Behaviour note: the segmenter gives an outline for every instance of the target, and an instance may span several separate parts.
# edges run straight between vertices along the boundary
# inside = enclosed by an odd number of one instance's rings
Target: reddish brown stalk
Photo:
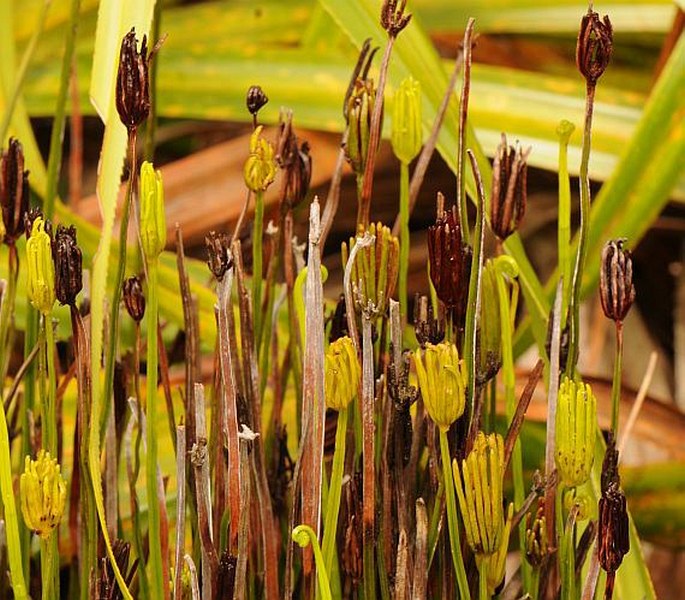
[[[381,62],[375,103],[371,122],[366,165],[363,174],[362,187],[357,218],[358,225],[369,226],[370,209],[373,186],[373,176],[378,149],[380,144],[384,103],[383,98],[390,58],[395,40],[395,36],[389,36]]]
[[[543,373],[544,367],[544,362],[540,358],[531,372],[527,383],[521,395],[514,415],[506,436],[504,448],[504,462],[503,473],[507,470],[513,451],[514,447],[524,421],[525,415],[536,387]]]
[[[217,285],[217,324],[221,378],[221,388],[219,396],[217,422],[219,426],[220,456],[223,457],[223,447],[227,449],[227,464],[217,463],[218,482],[217,497],[227,498],[231,514],[228,547],[231,553],[237,552],[241,489],[240,466],[240,448],[238,436],[239,427],[238,420],[236,387],[234,377],[233,360],[229,338],[228,311],[232,310],[231,296],[233,269],[229,268]],[[228,478],[224,477],[227,468]],[[223,487],[224,480],[228,488]]]
[[[179,276],[179,284],[183,309],[185,341],[185,421],[187,446],[191,447],[195,440],[194,411],[190,408],[194,405],[193,396],[195,383],[199,383],[200,363],[197,305],[192,296],[185,259],[183,237],[180,226],[176,222],[177,267]]]
[[[264,567],[265,598],[275,600],[279,599],[278,580],[278,530],[274,521],[271,501],[266,472],[264,447],[261,432],[261,400],[253,323],[252,304],[249,292],[245,283],[240,242],[236,241],[232,246],[238,292],[241,323],[241,336],[243,367],[243,376],[245,380],[249,425],[256,436],[253,443],[254,449],[249,456],[255,474],[259,516],[261,526]],[[323,330],[323,320],[320,328]]]
[[[342,173],[345,162],[345,152],[344,148],[347,140],[347,129],[342,136],[341,145],[327,196],[325,205],[321,220],[321,225],[320,252],[323,257],[325,243],[329,234],[336,214],[338,209],[340,197],[340,189],[342,178]]]
[[[169,430],[170,435],[175,452],[176,450],[176,427],[174,410],[169,373],[169,365],[167,352],[162,335],[161,325],[158,323],[157,331],[158,337],[159,370],[162,387],[164,392]]]
[[[186,429],[185,425],[179,425],[176,430],[176,453],[177,495],[176,525],[175,548],[175,554],[173,584],[174,593],[173,598],[182,598],[182,561],[184,553],[185,537],[185,509],[186,471]]]
[[[194,472],[196,487],[198,514],[198,529],[200,537],[202,557],[202,598],[213,598],[218,565],[218,558],[212,538],[212,531],[210,501],[210,478],[207,447],[207,432],[205,422],[205,406],[204,389],[202,384],[195,384],[195,397],[196,401],[195,410],[197,440],[190,451],[190,460],[194,468]]]
[[[469,18],[464,35],[463,50],[464,55],[463,64],[463,72],[462,91],[460,99],[459,116],[457,167],[457,206],[459,213],[459,221],[462,225],[465,242],[468,244],[470,240],[470,234],[468,224],[466,204],[465,165],[466,151],[466,136],[468,105],[470,93],[472,50],[472,38],[475,19]]]

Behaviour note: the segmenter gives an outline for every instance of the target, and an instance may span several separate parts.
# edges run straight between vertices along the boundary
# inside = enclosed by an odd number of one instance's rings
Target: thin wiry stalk
[[[460,98],[457,164],[457,206],[459,213],[459,220],[462,226],[464,241],[468,244],[470,240],[470,234],[467,217],[465,167],[467,118],[471,79],[472,38],[475,20],[470,18],[465,29],[463,45],[463,71],[462,90]],[[473,165],[476,159],[471,158]]]
[[[182,596],[182,559],[184,554],[185,536],[185,498],[186,482],[185,478],[186,470],[186,428],[183,424],[176,428],[177,467],[176,471],[177,477],[177,500],[176,523],[175,553],[174,572],[173,580],[174,582],[174,598],[179,600]]]

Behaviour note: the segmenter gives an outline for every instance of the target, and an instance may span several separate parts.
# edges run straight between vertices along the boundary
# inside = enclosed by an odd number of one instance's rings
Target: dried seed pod
[[[599,500],[598,545],[598,553],[600,565],[609,574],[615,573],[620,566],[625,555],[630,550],[629,525],[625,495],[616,482],[612,482]]]
[[[601,491],[603,495],[606,492],[612,484],[620,485],[620,478],[618,470],[618,462],[619,458],[613,434],[609,431],[607,442],[606,449],[602,465],[601,476]]]
[[[491,228],[500,240],[504,240],[516,231],[525,212],[527,197],[527,160],[531,147],[524,152],[518,143],[514,146],[508,146],[506,135],[502,133],[501,142],[497,149],[493,164],[493,177],[491,203]]]
[[[286,170],[285,175],[286,179],[284,200],[287,207],[294,210],[305,198],[308,192],[311,181],[312,171],[312,159],[310,153],[310,148],[308,142],[304,141],[296,149],[294,162]]]
[[[147,49],[147,39],[144,35],[139,52],[137,48],[137,41],[134,27],[124,37],[121,44],[119,64],[116,83],[116,105],[119,116],[122,122],[130,132],[138,128],[148,117],[150,110],[149,77],[149,61]]]
[[[448,211],[440,211],[436,223],[428,228],[428,241],[430,276],[438,297],[453,314],[455,325],[459,328],[463,327],[466,310],[472,257],[472,249],[462,241],[461,227],[454,207]]]
[[[589,385],[564,377],[559,388],[556,418],[556,445],[555,458],[561,481],[567,488],[578,487],[587,481],[594,461],[594,450],[597,425],[596,399]]]
[[[580,72],[586,80],[587,84],[594,87],[610,62],[613,48],[613,30],[609,17],[605,15],[601,21],[598,13],[588,9],[581,22],[576,49],[576,63]]]
[[[424,351],[418,349],[414,355],[418,382],[426,410],[439,429],[446,432],[454,422],[464,413],[465,405],[465,395],[468,379],[464,362],[460,359],[456,346],[448,341],[435,345],[427,343]]]
[[[141,282],[137,275],[125,280],[123,286],[123,296],[124,304],[128,313],[134,321],[139,322],[143,319],[145,311],[145,299]]]
[[[53,254],[55,270],[55,292],[57,300],[63,305],[73,306],[76,302],[76,297],[82,288],[82,253],[77,243],[75,226],[66,227],[58,225],[53,246]]]
[[[444,312],[438,306],[438,315],[436,319],[433,315],[433,309],[432,304],[426,296],[420,296],[416,293],[414,307],[414,327],[415,335],[420,346],[424,348],[426,343],[437,344],[443,341],[445,336]]]
[[[394,38],[406,27],[411,19],[412,15],[404,13],[406,6],[407,0],[385,0],[381,9],[380,21],[381,25],[387,32],[390,37]]]
[[[601,257],[600,278],[600,297],[603,310],[607,318],[618,322],[624,320],[635,299],[635,288],[633,282],[632,257],[630,251],[622,249],[625,240],[620,239],[608,241],[604,246]]]
[[[3,241],[8,245],[12,245],[25,232],[25,215],[28,211],[29,191],[28,177],[29,173],[24,167],[24,156],[22,144],[14,138],[10,138],[8,149],[2,152],[0,160],[0,204],[2,212],[2,222],[4,229]]]
[[[250,114],[256,119],[257,114],[261,108],[262,108],[270,101],[260,85],[252,85],[248,90],[246,96],[246,106]]]
[[[210,231],[205,238],[205,244],[207,252],[207,263],[210,270],[219,282],[221,281],[226,272],[232,266],[232,259],[230,251],[230,239],[228,235],[222,232]]]

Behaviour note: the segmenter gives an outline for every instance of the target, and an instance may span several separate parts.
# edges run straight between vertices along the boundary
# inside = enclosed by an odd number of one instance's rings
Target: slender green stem
[[[529,593],[530,600],[538,600],[539,594],[540,568],[535,568],[532,570],[531,585]]]
[[[497,290],[499,302],[501,330],[502,358],[502,370],[504,382],[506,405],[507,421],[510,426],[517,408],[515,393],[515,376],[513,352],[512,312],[503,273],[497,273]],[[525,495],[521,441],[517,439],[515,443],[512,455],[512,475],[514,487],[514,502],[515,510],[519,510],[523,504]],[[531,583],[531,573],[530,566],[524,559],[521,563],[521,569],[524,591],[529,592]],[[519,524],[519,539],[521,556],[525,555],[526,526],[523,518]]]
[[[12,589],[17,600],[28,600],[28,595],[23,573],[21,549],[18,523],[11,469],[10,447],[4,403],[0,402],[0,490],[4,507],[4,514],[6,533],[8,559]]]
[[[400,246],[399,269],[399,290],[400,314],[402,319],[406,319],[408,302],[407,291],[407,287],[410,245],[409,218],[409,165],[402,161],[400,169],[400,207],[399,211],[400,221]]]
[[[335,543],[337,535],[337,527],[340,503],[346,446],[347,425],[349,408],[342,408],[338,413],[338,418],[332,469],[328,498],[326,506],[323,541],[323,553],[325,569],[332,573],[333,561],[336,548]]]
[[[71,0],[69,24],[66,34],[64,54],[62,63],[59,87],[57,97],[51,134],[49,156],[47,168],[47,181],[43,207],[46,218],[52,219],[57,192],[57,185],[62,158],[62,146],[66,116],[65,110],[71,75],[76,36],[78,27],[80,6],[81,0]]]
[[[573,132],[574,128],[573,124],[567,121],[562,121],[557,130],[559,137],[558,180],[558,197],[559,201],[558,216],[558,254],[559,272],[563,278],[562,301],[562,318],[561,323],[562,331],[566,324],[569,300],[569,293],[571,289],[571,273],[572,265],[570,252],[571,236],[571,203],[570,180],[568,168],[568,145],[570,136]]]
[[[51,313],[44,316],[45,340],[45,346],[48,380],[47,397],[44,405],[45,409],[44,416],[45,446],[52,457],[56,459],[58,455],[56,398],[56,380],[55,357],[56,348]],[[46,564],[46,569],[42,574],[43,583],[50,590],[50,595],[43,598],[59,598],[59,563],[55,560],[58,550],[58,531],[56,530],[46,542],[48,557]]]
[[[461,550],[455,492],[447,435],[446,431],[440,430],[440,444],[442,465],[443,469],[444,485],[446,493],[446,505],[450,544],[453,565],[456,573],[457,581],[461,600],[465,599],[470,600],[470,591],[463,560]]]
[[[14,87],[6,107],[0,127],[0,140],[5,141],[12,117],[20,96],[24,81],[26,77],[29,65],[36,50],[37,44],[44,29],[48,9],[52,0],[44,0],[43,5],[31,37],[22,57],[22,60],[16,74]]]
[[[476,562],[478,562],[479,586],[479,600],[490,600],[490,595],[488,589],[487,573],[488,569],[488,561],[486,558],[482,558]]]
[[[622,362],[623,354],[623,325],[622,321],[616,321],[616,341],[613,378],[612,387],[612,406],[611,429],[615,440],[618,439],[619,413],[621,390]]]
[[[104,406],[102,424],[93,424],[93,428],[99,426],[100,443],[104,440],[107,420],[109,413],[109,406],[113,392],[113,382],[114,368],[117,352],[117,344],[119,329],[120,312],[119,308],[126,269],[127,257],[128,224],[132,207],[137,175],[137,157],[136,153],[137,133],[135,129],[129,132],[128,141],[128,149],[130,174],[125,198],[121,216],[117,268],[111,306],[111,315],[109,325],[109,342],[105,350]]]
[[[575,517],[572,512],[567,519],[563,529],[563,534],[561,542],[562,546],[560,554],[561,586],[561,600],[575,600],[576,596],[575,575],[575,549],[574,545],[575,529]],[[576,493],[572,488],[564,493],[572,499]]]
[[[31,454],[30,424],[29,415],[34,412],[36,388],[35,384],[36,376],[36,362],[32,361],[27,368],[23,382],[24,400],[24,408],[21,412],[21,424],[22,428],[21,445],[21,456],[25,457]],[[24,335],[24,359],[28,358],[38,339],[39,319],[39,312],[27,302],[26,311],[26,325]],[[21,533],[23,566],[27,579],[30,580],[30,545],[32,533],[22,522],[20,529]]]
[[[158,60],[151,60],[149,68],[150,111],[146,123],[144,146],[144,151],[145,161],[154,162],[155,143],[155,139],[157,127],[157,88]],[[157,43],[160,37],[163,1],[155,2],[153,18],[151,29],[151,39],[150,46],[154,47]]]
[[[591,203],[591,195],[589,175],[589,161],[591,145],[591,132],[595,89],[594,85],[588,84],[586,94],[585,122],[580,169],[580,215],[579,238],[575,265],[573,275],[573,283],[570,310],[571,314],[569,352],[566,368],[566,373],[570,378],[575,370],[578,358],[579,346],[580,296],[583,272],[587,255],[587,243]]]
[[[262,330],[262,280],[263,258],[262,242],[263,234],[264,206],[264,201],[263,192],[260,191],[255,194],[255,210],[253,228],[253,274],[252,283],[253,317],[255,338],[257,346],[255,351],[259,354],[260,347],[262,340],[261,334]]]
[[[53,573],[58,565],[57,556],[56,534],[54,531],[47,540],[40,539],[41,572],[42,596],[42,600],[50,600],[55,598],[59,598],[59,587],[55,588],[58,583],[54,579]]]
[[[156,432],[157,412],[157,372],[158,368],[157,339],[158,304],[157,289],[157,257],[148,260],[147,264],[148,278],[148,300],[146,312],[147,320],[147,356],[146,375],[147,391],[146,395],[147,405],[147,442],[146,485],[148,504],[149,525],[148,529],[149,537],[150,588],[152,597],[160,599],[164,597],[164,574],[162,568],[162,557],[160,521],[157,487],[157,436]]]

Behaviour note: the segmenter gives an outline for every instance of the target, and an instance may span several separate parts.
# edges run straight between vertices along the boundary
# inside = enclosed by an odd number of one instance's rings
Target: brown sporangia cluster
[[[77,243],[76,227],[72,225],[67,227],[58,224],[53,244],[53,254],[55,269],[55,295],[60,304],[74,306],[76,302],[76,298],[82,287],[82,253]]]
[[[438,216],[434,225],[428,227],[428,244],[430,271],[430,277],[438,297],[452,313],[455,325],[461,328],[465,318],[470,275],[472,258],[472,248],[463,241],[462,230],[456,211],[453,206],[450,210],[438,212]]]
[[[624,239],[607,241],[602,251],[600,270],[600,296],[602,307],[606,317],[617,322],[624,320],[635,299],[635,288],[633,282],[633,274],[631,251],[623,249]]]
[[[385,0],[381,10],[381,14],[380,19],[381,25],[387,32],[390,37],[394,38],[407,26],[411,19],[412,14],[405,14],[407,0]]]
[[[116,83],[116,106],[120,119],[130,133],[138,128],[148,117],[150,110],[149,73],[149,57],[147,47],[147,37],[143,36],[142,44],[139,51],[134,27],[123,38],[120,50],[120,57]]]
[[[420,346],[424,348],[426,343],[437,344],[443,341],[445,336],[445,330],[444,315],[434,316],[433,306],[427,297],[416,294],[415,298],[413,319],[415,335]]]
[[[145,299],[142,284],[138,276],[134,276],[124,281],[122,293],[125,307],[128,313],[133,320],[139,323],[143,319],[145,311]]]
[[[609,17],[605,15],[601,20],[598,13],[589,9],[582,19],[577,42],[576,53],[576,61],[578,69],[585,79],[588,85],[594,87],[610,62],[613,49],[613,30]]]
[[[257,113],[270,101],[260,85],[252,85],[248,90],[246,96],[246,106],[249,112],[253,117],[254,123],[256,126],[256,121]]]
[[[282,112],[279,128],[279,133],[276,150],[276,161],[283,173],[284,179],[283,205],[282,209],[286,211],[296,208],[305,198],[309,190],[312,173],[312,161],[309,143],[305,141],[300,142],[295,134],[292,125],[292,113],[289,111],[284,114]]]
[[[491,204],[491,228],[500,240],[504,240],[516,231],[525,213],[527,197],[527,160],[531,147],[524,151],[518,143],[514,146],[508,145],[506,135],[502,133],[501,142],[497,149],[494,159]]]
[[[230,252],[230,238],[226,233],[222,232],[210,231],[205,238],[205,244],[207,252],[207,263],[210,270],[217,280],[221,281],[226,272],[232,266],[232,260]]]
[[[25,231],[25,216],[28,210],[29,190],[29,171],[24,169],[24,154],[22,145],[16,138],[10,138],[7,150],[3,150],[0,160],[0,204],[4,229],[3,241],[9,246],[13,245],[16,241]]]

